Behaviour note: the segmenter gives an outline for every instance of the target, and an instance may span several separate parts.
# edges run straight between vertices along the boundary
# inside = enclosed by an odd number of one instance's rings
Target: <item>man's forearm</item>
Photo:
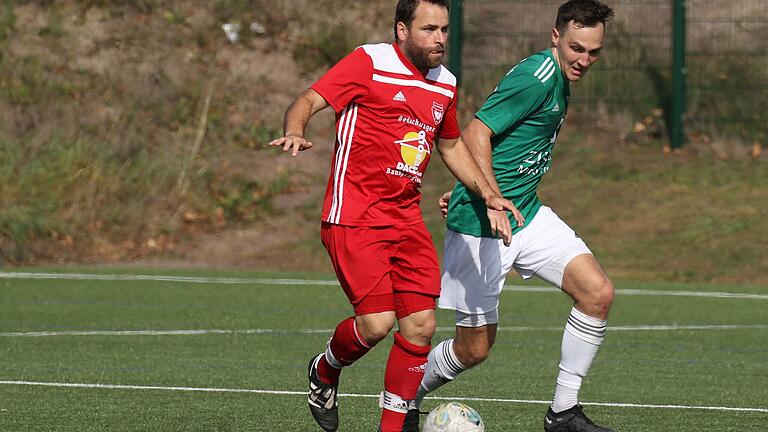
[[[491,146],[490,140],[487,137],[474,135],[468,137],[467,141],[461,140],[469,153],[470,153],[477,165],[482,172],[484,177],[490,186],[497,194],[501,195],[492,165]]]
[[[484,173],[478,165],[470,152],[460,139],[456,143],[446,148],[439,147],[441,155],[446,165],[456,178],[474,193],[485,200],[491,195],[498,194],[495,189],[489,184]]]
[[[284,129],[284,135],[289,136],[304,136],[305,129],[312,115],[312,101],[303,93],[298,97],[285,113],[284,121],[283,125]]]
[[[316,91],[310,88],[301,93],[286,112],[284,119],[284,136],[298,136],[303,137],[305,130],[310,118],[315,114],[329,105]]]

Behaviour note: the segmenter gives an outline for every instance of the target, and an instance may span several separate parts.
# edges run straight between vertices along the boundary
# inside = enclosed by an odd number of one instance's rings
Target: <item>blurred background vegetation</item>
[[[294,97],[343,56],[362,43],[390,41],[394,1],[271,0],[159,1],[57,0],[9,1],[0,4],[0,261],[6,265],[99,264],[239,266],[260,269],[330,270],[318,238],[319,214],[333,143],[333,114],[326,111],[313,120],[309,133],[317,146],[294,160],[265,146],[282,132],[282,115]],[[678,152],[669,149],[665,121],[669,93],[670,5],[660,0],[607,1],[616,8],[617,18],[610,24],[603,57],[581,84],[574,85],[570,116],[556,149],[553,171],[542,183],[541,197],[584,237],[613,276],[642,280],[687,280],[768,284],[768,223],[768,173],[764,151],[767,111],[759,108],[768,91],[768,55],[760,37],[768,28],[768,12],[757,0],[689,1],[689,144]],[[548,47],[549,33],[559,1],[467,0],[462,124],[466,123],[506,71],[524,56]],[[443,228],[433,204],[437,196],[454,182],[436,157],[426,175],[423,212],[439,245]],[[229,40],[221,25],[239,25],[238,40]]]
[[[755,37],[768,30],[768,15],[765,11],[766,2],[759,0],[741,0],[726,2],[715,0],[686,0],[687,124],[688,140],[696,143],[701,140],[736,139],[750,145],[765,142],[768,113],[755,108],[768,96],[768,45],[755,42]],[[642,134],[650,124],[653,133],[666,126],[666,117],[671,99],[671,56],[673,35],[672,0],[628,0],[624,1],[605,1],[615,9],[615,18],[609,25],[600,66],[591,70],[589,79],[573,87],[571,112],[597,112],[602,117],[624,115],[626,129]],[[544,0],[536,2],[521,0],[464,1],[466,42],[464,59],[467,84],[476,87],[492,87],[500,73],[530,53],[548,48],[548,40],[541,37],[552,24],[552,13],[561,4],[561,0]],[[655,117],[661,118],[661,124],[655,125]],[[524,15],[526,20],[512,21]],[[639,123],[627,124],[631,120]]]
[[[282,110],[314,71],[333,63],[366,37],[352,23],[366,13],[329,1],[254,1],[170,2],[146,0],[132,2],[84,1],[10,1],[0,5],[0,111],[4,115],[0,132],[0,197],[0,261],[15,263],[75,259],[79,256],[114,260],[148,253],[147,243],[158,253],[180,234],[257,221],[272,212],[271,199],[295,186],[289,168],[266,158],[265,144],[280,134]],[[237,43],[230,42],[220,26],[232,22],[242,27]],[[329,12],[321,21],[311,17],[316,7]],[[64,254],[51,248],[51,244],[65,247]],[[334,12],[347,11],[340,20]]]

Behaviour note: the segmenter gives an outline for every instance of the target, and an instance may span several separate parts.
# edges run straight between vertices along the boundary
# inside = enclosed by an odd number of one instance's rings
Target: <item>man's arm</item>
[[[509,201],[501,197],[498,192],[498,186],[492,187],[489,183],[461,138],[448,140],[440,139],[437,146],[442,158],[454,176],[474,193],[482,198],[488,208],[488,215],[491,226],[492,233],[501,237],[508,246],[511,239],[511,227],[504,211],[511,211],[519,227],[524,226],[524,219],[518,209]],[[494,177],[494,185],[496,184]]]
[[[462,140],[483,174],[485,179],[496,193],[501,195],[495,176],[492,165],[491,139],[495,133],[484,123],[476,118],[473,118],[462,134]]]
[[[284,136],[269,143],[270,146],[281,146],[284,151],[292,150],[292,156],[297,156],[298,152],[306,150],[312,147],[312,143],[304,138],[304,132],[310,118],[315,114],[329,105],[327,101],[314,90],[310,88],[301,93],[286,112],[284,119]]]
[[[500,210],[503,208],[488,201],[500,197],[487,182],[483,173],[479,168],[461,138],[456,139],[440,139],[437,146],[442,158],[454,176],[478,196],[482,198],[490,208]]]

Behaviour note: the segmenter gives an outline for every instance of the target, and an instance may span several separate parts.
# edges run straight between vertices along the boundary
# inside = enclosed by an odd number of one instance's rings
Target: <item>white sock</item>
[[[586,375],[599,348],[604,338],[606,326],[606,321],[591,317],[573,308],[568,318],[563,336],[561,348],[561,359],[554,398],[551,407],[554,412],[561,412],[575,406],[578,402],[578,395],[582,380]]]
[[[453,349],[454,339],[449,339],[439,343],[430,351],[424,376],[417,392],[415,402],[416,408],[420,407],[422,401],[426,394],[453,380],[457,375],[467,368],[459,362]]]

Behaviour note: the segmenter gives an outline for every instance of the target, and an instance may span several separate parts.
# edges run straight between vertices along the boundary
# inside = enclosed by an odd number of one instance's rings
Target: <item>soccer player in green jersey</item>
[[[425,394],[452,380],[461,372],[483,362],[496,338],[499,298],[507,273],[514,268],[525,280],[535,275],[560,288],[573,299],[574,305],[567,319],[562,339],[560,364],[553,401],[544,418],[544,431],[613,432],[607,428],[596,425],[585,416],[577,398],[580,386],[604,338],[608,313],[614,298],[614,287],[582,239],[548,207],[543,205],[535,192],[543,176],[550,168],[553,148],[568,108],[570,83],[578,81],[598,59],[603,43],[606,21],[614,14],[609,7],[596,0],[570,0],[560,6],[551,39],[551,48],[534,54],[518,63],[501,81],[463,133],[462,138],[473,153],[490,184],[504,197],[512,201],[525,217],[525,225],[514,229],[511,242],[493,236],[484,202],[461,184],[441,198],[441,209],[448,214],[440,307],[456,311],[456,337],[442,342],[431,350],[415,404],[417,409]],[[412,408],[408,417],[418,419],[418,412]]]

